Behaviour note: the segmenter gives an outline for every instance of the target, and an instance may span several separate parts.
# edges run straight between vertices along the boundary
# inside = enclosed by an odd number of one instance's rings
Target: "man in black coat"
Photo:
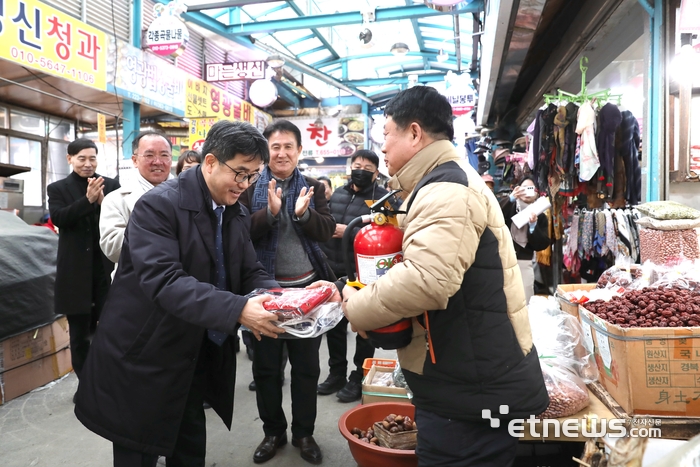
[[[351,181],[334,192],[330,200],[330,210],[337,223],[333,239],[320,245],[328,258],[328,262],[337,277],[348,276],[344,262],[345,254],[342,248],[342,239],[347,226],[353,219],[370,213],[369,206],[389,192],[377,184],[379,157],[371,150],[358,150],[351,157]],[[337,391],[337,398],[342,402],[352,402],[360,399],[362,394],[363,363],[366,358],[372,358],[374,354],[374,347],[358,334],[356,338],[356,348],[353,360],[355,367],[347,380],[347,318],[343,319],[337,326],[326,334],[329,352],[329,377],[317,387],[319,395],[328,395]]]
[[[80,138],[67,145],[67,159],[73,170],[66,178],[47,185],[51,221],[59,228],[59,240],[55,289],[55,313],[66,315],[69,325],[71,357],[73,368],[79,379],[90,347],[90,340],[106,298],[110,282],[109,277],[114,265],[104,255],[99,246],[99,227],[100,207],[105,195],[119,188],[119,182],[96,174],[97,162],[97,148],[94,142],[85,138]]]
[[[270,151],[270,161],[258,181],[246,190],[239,201],[251,210],[251,236],[259,260],[282,287],[302,288],[320,279],[336,280],[318,243],[330,240],[335,227],[335,222],[328,209],[323,185],[313,178],[304,176],[296,166],[302,150],[300,129],[289,120],[277,120],[264,130]],[[320,374],[319,355],[321,336],[313,338],[275,340],[264,338],[258,342],[253,342],[253,374],[256,385],[257,405],[265,436],[254,452],[254,463],[262,463],[274,458],[279,447],[287,443],[287,420],[282,407],[282,372],[285,346],[291,363],[292,433],[292,445],[300,448],[301,458],[316,464],[322,462],[323,454],[313,437],[317,408],[316,388]]]
[[[260,167],[269,157],[266,140],[249,123],[220,121],[211,128],[202,148],[203,163],[175,179],[162,183],[142,196],[136,204],[127,227],[119,264],[77,393],[76,416],[89,429],[113,442],[115,467],[154,466],[159,455],[164,455],[168,466],[204,467],[206,447],[206,425],[203,402],[207,401],[230,429],[232,420],[235,371],[234,335],[241,324],[251,329],[258,340],[262,334],[271,339],[283,331],[272,323],[277,317],[261,306],[272,297],[265,295],[249,299],[243,296],[256,288],[278,287],[258,261],[250,239],[248,211],[237,202],[240,194],[260,176]]]

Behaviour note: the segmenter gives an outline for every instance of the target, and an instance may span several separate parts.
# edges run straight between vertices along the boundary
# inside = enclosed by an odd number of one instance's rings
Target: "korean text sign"
[[[30,68],[101,90],[105,90],[105,73],[106,35],[97,29],[44,4],[38,0],[0,0],[0,26],[0,57]]]
[[[220,119],[237,120],[245,121],[251,123],[255,123],[254,107],[247,102],[243,101],[222,89],[211,84],[203,80],[188,76],[186,87],[186,94],[185,115],[187,118],[206,117],[216,117]]]
[[[185,116],[185,91],[187,75],[173,65],[153,54],[145,52],[128,44],[121,40],[116,40],[116,66],[110,66],[107,76],[107,90],[118,94],[126,98],[164,111],[179,116]],[[114,57],[108,57],[109,65]]]

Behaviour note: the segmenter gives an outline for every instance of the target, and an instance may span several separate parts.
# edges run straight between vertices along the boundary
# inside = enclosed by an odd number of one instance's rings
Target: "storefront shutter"
[[[200,35],[191,29],[189,31],[189,40],[185,49],[182,55],[178,57],[175,63],[177,67],[198,78],[203,78],[202,68],[202,64],[204,56],[204,38]]]
[[[130,37],[130,2],[126,1],[100,0],[83,0],[87,2],[87,23],[121,39],[129,41]]]
[[[43,0],[43,2],[55,8],[73,16],[79,19],[81,18],[81,8],[82,2],[88,0]]]
[[[206,41],[205,44],[205,63],[225,63],[239,60],[234,55],[226,51],[214,42]],[[213,84],[242,99],[244,99],[245,91],[245,81],[229,81],[214,83]]]

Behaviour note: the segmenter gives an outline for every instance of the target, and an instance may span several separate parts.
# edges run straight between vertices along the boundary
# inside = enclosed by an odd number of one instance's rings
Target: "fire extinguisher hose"
[[[347,226],[342,239],[342,249],[344,256],[345,269],[347,274],[347,279],[348,285],[360,288],[361,284],[357,282],[355,261],[354,260],[354,251],[351,245],[354,238],[354,229],[361,224],[371,223],[372,215],[363,215],[352,220]]]

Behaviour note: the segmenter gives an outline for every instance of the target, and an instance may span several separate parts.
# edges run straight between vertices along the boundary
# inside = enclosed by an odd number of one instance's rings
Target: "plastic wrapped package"
[[[547,364],[554,365],[567,369],[579,376],[585,384],[597,381],[598,377],[598,372],[593,349],[584,337],[583,330],[577,318],[561,310],[553,297],[546,297],[533,296],[530,301],[529,308],[529,316],[533,341],[541,359],[546,360]]]
[[[273,323],[286,331],[279,335],[278,338],[312,338],[317,337],[334,328],[344,317],[340,302],[328,302],[334,290],[326,285],[312,289],[286,288],[274,289],[256,289],[246,296],[273,295],[274,299],[262,304],[265,309],[279,316],[279,320]],[[242,327],[244,331],[251,332],[248,328]]]
[[[658,268],[657,273],[657,280],[650,286],[654,288],[676,288],[687,289],[696,292],[700,292],[700,260],[691,261],[687,260],[673,266]]]
[[[621,288],[624,290],[637,290],[648,286],[657,280],[657,266],[649,260],[642,265],[630,264],[617,264],[603,272],[597,283],[597,288],[618,290]]]
[[[369,384],[373,386],[396,387],[394,377],[394,372],[382,372],[376,371],[372,379]]]
[[[397,387],[406,389],[408,398],[411,399],[413,398],[413,394],[405,379],[404,375],[399,364],[397,363],[393,371],[394,384]]]
[[[277,336],[280,338],[312,338],[317,337],[333,329],[344,317],[341,305],[338,301],[337,302],[325,303],[316,307],[304,316],[273,323],[287,332]]]
[[[548,407],[543,413],[538,415],[538,418],[558,418],[571,416],[581,411],[590,404],[589,394],[585,384],[582,379],[570,371],[557,365],[549,365],[546,360],[540,360],[544,379],[550,400]]]
[[[246,296],[251,297],[262,295],[272,295],[273,299],[262,304],[266,310],[276,313],[281,321],[299,318],[303,317],[310,313],[314,308],[326,302],[333,295],[333,289],[329,286],[322,286],[314,289],[292,288],[256,289]]]

